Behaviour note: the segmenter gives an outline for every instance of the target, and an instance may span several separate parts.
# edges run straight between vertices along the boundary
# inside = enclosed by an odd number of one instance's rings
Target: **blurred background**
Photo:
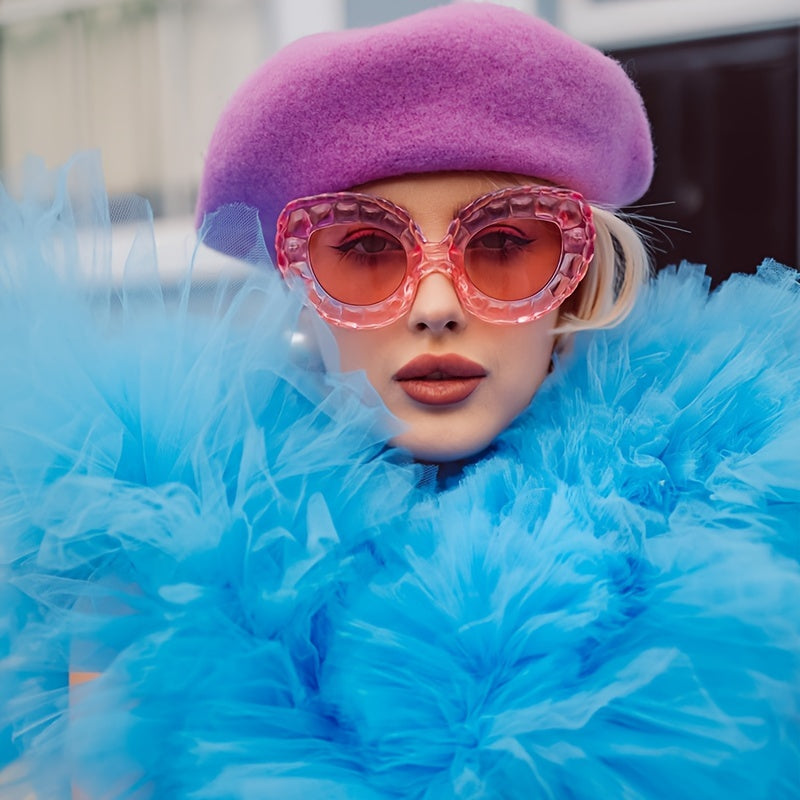
[[[192,234],[191,216],[206,147],[217,116],[240,81],[275,50],[295,38],[318,31],[378,23],[442,3],[429,0],[0,0],[0,167],[8,168],[34,153],[54,167],[79,149],[100,149],[111,198],[137,192],[150,200],[155,214],[160,248],[165,250]],[[625,65],[646,98],[657,149],[657,175],[650,192],[633,211],[652,219],[659,267],[685,259],[707,264],[716,281],[733,271],[752,271],[765,256],[796,266],[800,262],[798,124],[798,64],[800,60],[800,0],[518,0],[504,3],[543,17],[571,34],[614,55]]]

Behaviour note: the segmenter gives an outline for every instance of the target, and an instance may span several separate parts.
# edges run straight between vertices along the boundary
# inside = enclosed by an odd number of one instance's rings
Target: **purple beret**
[[[237,91],[219,119],[208,150],[197,208],[198,225],[206,214],[226,204],[243,203],[257,207],[269,242],[279,212],[292,198],[344,189],[370,181],[404,174],[448,170],[499,171],[534,176],[580,191],[590,202],[616,207],[633,202],[645,192],[653,173],[653,152],[648,121],[637,89],[617,62],[528,14],[488,3],[459,3],[439,7],[377,27],[314,35],[290,44],[261,66]]]

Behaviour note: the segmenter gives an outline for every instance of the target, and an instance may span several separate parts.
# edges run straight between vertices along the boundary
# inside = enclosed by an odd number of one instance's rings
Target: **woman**
[[[618,64],[529,16],[494,6],[468,4],[437,9],[376,28],[309,37],[286,48],[245,81],[221,117],[208,152],[198,208],[198,222],[221,205],[244,202],[258,209],[270,245],[280,208],[294,198],[346,190],[375,196],[401,206],[400,217],[411,225],[424,223],[422,235],[397,244],[395,252],[409,251],[407,261],[445,257],[422,254],[422,241],[440,242],[457,211],[491,191],[528,185],[569,187],[603,209],[635,201],[645,190],[652,174],[653,156],[648,124],[639,94]],[[321,283],[314,270],[292,269],[310,289],[312,303],[332,327],[345,370],[363,368],[389,409],[412,427],[394,441],[422,459],[444,461],[471,455],[489,444],[527,405],[547,372],[555,333],[613,324],[626,314],[647,271],[646,254],[636,233],[608,212],[585,210],[580,197],[569,213],[586,216],[584,227],[569,223],[582,237],[558,271],[562,234],[553,220],[516,218],[546,239],[550,253],[521,286],[479,286],[471,278],[471,255],[480,245],[478,227],[495,228],[497,260],[516,242],[502,232],[503,219],[472,221],[469,239],[460,236],[466,270],[461,281],[440,277],[394,283],[370,293],[353,291],[352,304],[337,302],[321,284],[327,279],[347,287],[348,279],[336,275],[356,261],[361,245],[342,255]],[[404,361],[432,350],[446,354],[448,339],[479,341],[474,353],[507,357],[509,365],[476,363],[467,372],[484,372],[474,395],[455,403],[441,403],[428,382],[426,397],[408,395],[409,381],[395,379]],[[430,344],[402,334],[403,325],[427,330],[429,340],[440,325],[450,332]],[[372,254],[372,270],[403,271],[402,259]],[[314,236],[329,250],[345,224],[323,226]],[[545,242],[517,243],[518,263],[537,257]],[[450,296],[437,299],[447,307],[428,307],[427,293],[436,283]],[[580,288],[594,249],[594,225],[600,230],[597,258]],[[558,322],[560,304],[577,288],[577,294]],[[396,232],[380,231],[373,242],[394,240]],[[497,266],[483,246],[484,271]],[[280,268],[287,274],[288,253],[278,253]],[[387,304],[393,311],[368,310],[378,303]],[[615,258],[612,232],[623,251]],[[360,237],[366,237],[367,221],[359,221]],[[278,230],[285,248],[292,234]],[[554,196],[536,205],[562,201]]]
[[[206,242],[263,266],[273,254],[290,292],[266,269],[210,319],[179,309],[138,308],[128,293],[122,322],[97,319],[96,304],[77,302],[49,266],[61,251],[26,248],[43,281],[6,259],[5,273],[22,286],[5,299],[6,374],[18,388],[3,399],[3,563],[9,576],[3,721],[16,731],[17,768],[47,796],[64,795],[73,779],[90,797],[560,797],[797,796],[798,667],[796,434],[800,407],[796,277],[776,266],[730,282],[710,299],[701,272],[683,268],[640,290],[647,265],[637,236],[608,209],[635,201],[649,182],[653,155],[641,100],[619,66],[528,16],[494,6],[458,4],[373,29],[317,37],[289,47],[247,81],[223,115],[209,150],[198,212]],[[314,359],[287,343],[287,328],[313,342],[326,368],[316,375],[299,365]],[[14,227],[29,244],[53,238],[30,224],[23,203]],[[99,675],[73,692],[67,714],[66,665]],[[49,220],[56,230],[72,205],[58,191]],[[22,402],[46,377],[54,398]]]

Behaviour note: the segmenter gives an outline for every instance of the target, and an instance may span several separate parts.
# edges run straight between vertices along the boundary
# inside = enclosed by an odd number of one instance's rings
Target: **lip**
[[[458,355],[450,354],[439,356],[426,354],[413,359],[402,367],[393,377],[410,398],[425,405],[449,405],[461,402],[471,395],[487,375],[486,369],[477,363]]]

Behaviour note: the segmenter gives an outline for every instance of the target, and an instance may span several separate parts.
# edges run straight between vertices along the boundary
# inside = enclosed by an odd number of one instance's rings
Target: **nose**
[[[442,272],[436,271],[428,274],[421,279],[407,319],[409,328],[416,331],[428,331],[435,334],[440,334],[446,331],[456,331],[462,329],[467,324],[467,315],[462,307],[451,279]]]

